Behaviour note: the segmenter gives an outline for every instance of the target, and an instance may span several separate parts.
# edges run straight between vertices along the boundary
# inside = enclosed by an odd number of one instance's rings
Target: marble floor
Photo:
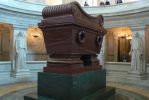
[[[24,98],[24,94],[25,95],[29,93],[36,93],[37,89],[38,88],[33,87],[31,88],[25,89],[18,91],[13,92],[5,95],[1,97],[0,96],[0,100],[24,100],[23,96]]]
[[[119,89],[124,90],[138,94],[142,94],[141,95],[146,97],[149,98],[149,87],[148,87],[139,86],[131,84],[119,83],[111,82],[107,82],[107,86],[115,87]],[[148,100],[149,100],[149,99],[148,98]]]
[[[12,84],[4,86],[0,86],[0,100],[23,100],[23,96],[29,93],[35,92],[34,93],[37,91],[37,83],[35,82],[27,82],[25,83],[20,83]],[[146,97],[147,98],[148,98],[148,99],[134,99],[133,100],[149,100],[149,94],[149,87],[145,87],[128,84],[121,83],[109,82],[108,82],[107,85],[110,86],[115,87],[118,89],[115,91],[119,92],[123,90],[124,90],[138,94],[142,94],[141,95]],[[118,99],[116,100],[120,100],[122,99]],[[128,100],[128,99],[126,99],[124,100]],[[130,100],[132,100],[132,99],[129,99]]]
[[[36,92],[37,91],[36,86],[37,88],[37,83],[35,82],[26,82],[22,83],[10,84],[0,86],[0,100],[23,100],[23,96],[26,94],[33,92]]]

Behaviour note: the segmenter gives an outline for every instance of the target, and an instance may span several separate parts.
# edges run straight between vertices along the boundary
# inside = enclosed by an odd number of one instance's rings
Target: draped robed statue
[[[26,65],[26,56],[27,50],[26,39],[25,41],[26,37],[25,39],[25,34],[21,32],[19,32],[15,41],[15,54],[16,52],[15,57],[15,67],[18,69],[25,69]]]
[[[131,44],[131,49],[129,53],[131,56],[131,64],[130,71],[141,72],[143,72],[143,40],[140,38],[138,33],[134,33],[132,37]]]

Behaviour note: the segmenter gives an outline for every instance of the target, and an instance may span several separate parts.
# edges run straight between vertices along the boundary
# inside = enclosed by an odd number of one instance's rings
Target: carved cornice
[[[30,3],[26,2],[22,2],[14,0],[0,0],[0,8],[6,11],[10,11],[15,12],[26,14],[33,15],[41,15],[41,13],[42,9],[46,6],[45,5]]]

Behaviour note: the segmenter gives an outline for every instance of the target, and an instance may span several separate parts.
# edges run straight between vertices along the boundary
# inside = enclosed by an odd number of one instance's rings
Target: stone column
[[[22,51],[20,52],[21,49],[19,48],[22,48],[24,45],[24,50],[28,51],[27,50],[26,41],[26,29],[24,28],[14,27],[14,38],[13,45],[12,60],[12,77],[26,77],[30,76],[31,73],[30,73],[29,69],[26,64],[26,52],[23,53]],[[18,40],[20,41],[15,41],[17,40],[20,33],[23,33],[24,35],[24,37],[22,37]],[[22,56],[24,55],[24,57],[20,57]],[[19,43],[16,43],[17,42]],[[18,53],[19,52],[21,53]]]
[[[134,27],[130,28],[132,29],[132,34],[137,33],[138,33],[138,37],[143,41],[143,45],[142,43],[143,47],[142,45],[143,53],[141,59],[142,60],[141,63],[143,63],[139,66],[141,67],[139,68],[136,70],[135,70],[131,67],[134,67],[130,65],[130,68],[128,72],[128,78],[132,79],[143,80],[141,79],[146,79],[146,71],[145,56],[145,27],[143,26],[139,26],[141,27]],[[132,60],[131,62],[133,62]]]

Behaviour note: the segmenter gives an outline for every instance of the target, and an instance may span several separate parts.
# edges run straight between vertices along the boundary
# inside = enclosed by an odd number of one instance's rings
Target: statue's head
[[[135,33],[133,33],[133,37],[139,37],[139,33],[137,32]]]
[[[23,32],[19,32],[18,35],[18,37],[24,37],[24,33]]]

